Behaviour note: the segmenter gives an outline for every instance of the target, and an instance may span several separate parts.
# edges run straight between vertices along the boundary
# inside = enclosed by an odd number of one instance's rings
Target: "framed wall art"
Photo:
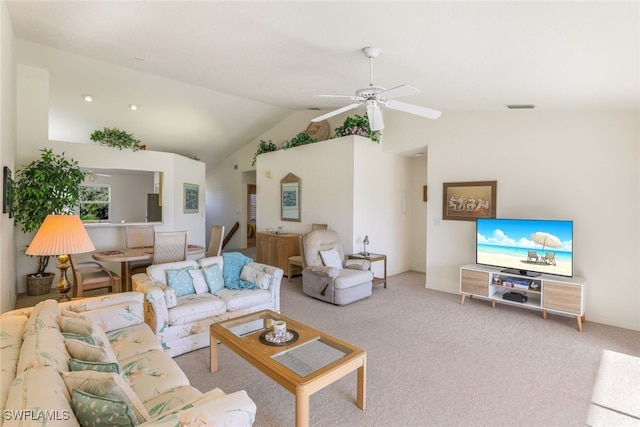
[[[4,166],[3,171],[3,213],[8,213],[10,219],[12,216],[12,196],[13,186],[12,171],[6,166]]]
[[[195,184],[184,183],[184,206],[183,213],[199,213],[199,186]]]
[[[288,221],[301,222],[301,179],[292,173],[288,173],[281,181],[281,221]]]
[[[496,212],[497,181],[480,181],[476,182],[456,182],[443,184],[443,220],[464,220],[473,221],[477,218],[496,218]]]

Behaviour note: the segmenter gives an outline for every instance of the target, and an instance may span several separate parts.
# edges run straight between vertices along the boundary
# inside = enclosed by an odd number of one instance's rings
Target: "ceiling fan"
[[[380,54],[380,49],[373,47],[366,47],[362,50],[370,62],[370,83],[368,87],[357,90],[355,96],[343,95],[317,95],[317,97],[342,98],[346,98],[357,102],[340,108],[315,118],[310,121],[314,122],[318,122],[356,108],[365,103],[371,131],[375,131],[383,129],[384,125],[379,104],[386,106],[388,108],[410,113],[432,119],[436,119],[441,116],[441,112],[423,107],[394,100],[397,98],[421,92],[417,89],[408,85],[402,85],[389,89],[379,86],[374,85],[373,80],[373,60]]]

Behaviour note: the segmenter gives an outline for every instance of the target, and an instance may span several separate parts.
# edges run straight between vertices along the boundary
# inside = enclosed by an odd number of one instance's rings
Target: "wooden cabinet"
[[[256,262],[262,263],[280,268],[287,274],[288,270],[288,260],[290,256],[300,255],[299,240],[299,234],[289,233],[280,235],[266,232],[256,232]]]
[[[543,318],[546,319],[548,311],[562,314],[576,316],[578,330],[582,331],[582,323],[585,319],[584,308],[584,279],[575,277],[567,278],[557,276],[541,275],[533,277],[503,272],[496,268],[474,264],[470,264],[461,268],[460,275],[461,306],[465,303],[465,296],[476,296],[490,300],[494,309],[497,302],[519,306],[526,308],[542,310]],[[517,302],[504,299],[504,294],[510,292],[516,292],[526,295],[526,302]]]
[[[466,294],[488,297],[489,285],[489,273],[485,272],[467,269],[461,269],[461,293]]]
[[[543,304],[544,308],[575,314],[582,314],[582,287],[579,285],[558,282],[549,280],[544,282],[543,291]]]

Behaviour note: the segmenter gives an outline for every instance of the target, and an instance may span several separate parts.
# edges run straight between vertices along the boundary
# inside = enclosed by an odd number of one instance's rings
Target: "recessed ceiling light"
[[[86,95],[82,95],[82,99],[87,102],[92,102],[93,100],[93,96],[88,94],[84,94]]]
[[[134,111],[138,109],[138,105],[136,104],[129,104],[129,109],[133,111]]]
[[[535,105],[533,104],[506,104],[506,107],[509,109],[535,109]]]

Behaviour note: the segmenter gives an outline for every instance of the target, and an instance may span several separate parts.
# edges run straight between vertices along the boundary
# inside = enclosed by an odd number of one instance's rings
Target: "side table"
[[[384,283],[384,288],[386,288],[387,282],[387,256],[384,254],[369,253],[363,254],[362,252],[358,253],[352,254],[347,255],[347,259],[352,259],[367,260],[372,263],[379,261],[384,261],[384,278],[374,277],[373,282],[375,286],[375,284]]]

